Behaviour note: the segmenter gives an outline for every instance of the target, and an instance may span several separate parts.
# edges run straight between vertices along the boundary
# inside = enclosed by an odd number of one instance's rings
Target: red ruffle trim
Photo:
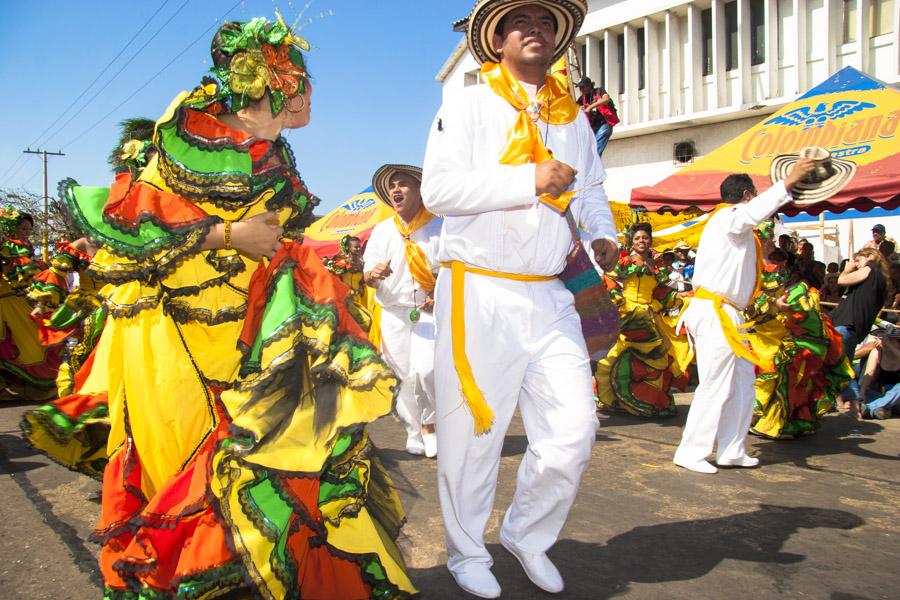
[[[345,308],[345,300],[351,291],[344,283],[325,268],[317,254],[311,249],[297,242],[287,241],[266,266],[260,264],[251,279],[249,287],[248,309],[239,341],[243,347],[252,347],[261,325],[271,286],[275,284],[275,277],[287,262],[294,262],[293,277],[295,286],[307,297],[319,304],[332,304],[336,306],[339,318],[337,331],[342,334],[351,336],[361,341],[367,341],[367,336],[356,321]]]
[[[121,173],[116,176],[116,181],[111,185],[108,199],[104,208],[104,218],[124,228],[135,229],[148,220],[161,227],[170,230],[191,228],[209,220],[207,213],[183,197],[160,189],[141,181],[133,182],[129,173]]]

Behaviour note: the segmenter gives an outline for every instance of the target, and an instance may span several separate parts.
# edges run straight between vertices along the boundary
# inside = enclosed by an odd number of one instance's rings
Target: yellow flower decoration
[[[185,99],[185,103],[190,102],[207,100],[215,96],[217,91],[217,85],[214,83],[206,83],[199,86]]]
[[[245,94],[254,101],[262,98],[270,81],[270,72],[264,55],[261,50],[249,50],[236,54],[232,59],[230,65],[231,76],[230,81],[231,90],[238,94]]]
[[[125,142],[122,146],[122,150],[120,157],[123,161],[134,160],[139,160],[144,157],[142,155],[145,144],[142,140],[132,139]]]

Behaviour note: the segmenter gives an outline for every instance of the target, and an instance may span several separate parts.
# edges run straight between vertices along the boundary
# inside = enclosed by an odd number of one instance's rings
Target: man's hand
[[[574,181],[577,171],[568,165],[557,160],[552,159],[537,164],[535,172],[535,185],[536,195],[540,196],[546,193],[554,197],[561,196]]]
[[[815,170],[816,166],[815,162],[813,160],[806,158],[798,158],[788,175],[784,180],[785,187],[789,191],[798,183],[807,178],[807,176]]]
[[[619,254],[618,245],[607,239],[599,239],[592,242],[592,248],[594,252],[594,256],[596,261],[605,272],[609,272],[615,267]]]
[[[232,248],[254,261],[258,261],[263,257],[272,258],[282,246],[280,239],[283,233],[283,227],[278,224],[277,216],[271,212],[266,212],[243,221],[232,223]]]
[[[427,313],[433,313],[434,307],[434,299],[432,295],[428,295],[423,302],[418,308],[421,311]]]
[[[364,274],[365,283],[371,287],[377,287],[386,278],[392,274],[392,270],[388,262],[378,264],[370,271]]]

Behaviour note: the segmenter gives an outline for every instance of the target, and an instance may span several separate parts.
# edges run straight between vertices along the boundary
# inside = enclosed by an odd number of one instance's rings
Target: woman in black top
[[[876,249],[866,248],[856,253],[853,260],[848,262],[838,279],[838,284],[847,288],[846,295],[830,315],[836,329],[842,335],[844,355],[852,361],[857,344],[867,336],[884,303],[888,290],[890,275],[888,266],[882,255]],[[858,407],[859,384],[853,379],[842,394],[842,398],[850,403],[851,415],[859,416]]]

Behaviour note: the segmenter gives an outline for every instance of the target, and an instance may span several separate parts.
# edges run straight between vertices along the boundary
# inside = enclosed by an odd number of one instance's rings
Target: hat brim
[[[390,179],[396,172],[405,173],[415,178],[421,186],[422,178],[422,168],[410,165],[396,164],[386,164],[378,168],[372,178],[372,188],[378,198],[392,208],[394,207],[390,200],[388,192]]]
[[[554,54],[550,62],[554,62],[564,54],[582,25],[587,8],[584,0],[481,0],[475,6],[468,20],[467,37],[468,48],[473,56],[479,63],[489,62],[500,63],[500,56],[493,46],[493,36],[501,19],[509,12],[524,5],[537,4],[548,10],[555,19],[557,24]]]
[[[830,159],[835,171],[834,175],[818,183],[812,183],[805,181],[798,182],[791,191],[794,198],[793,203],[801,206],[814,204],[828,199],[840,192],[852,179],[856,172],[857,166],[851,161],[836,159]],[[778,155],[772,162],[770,169],[770,177],[773,183],[784,180],[787,176],[792,166],[798,159],[798,154]]]

